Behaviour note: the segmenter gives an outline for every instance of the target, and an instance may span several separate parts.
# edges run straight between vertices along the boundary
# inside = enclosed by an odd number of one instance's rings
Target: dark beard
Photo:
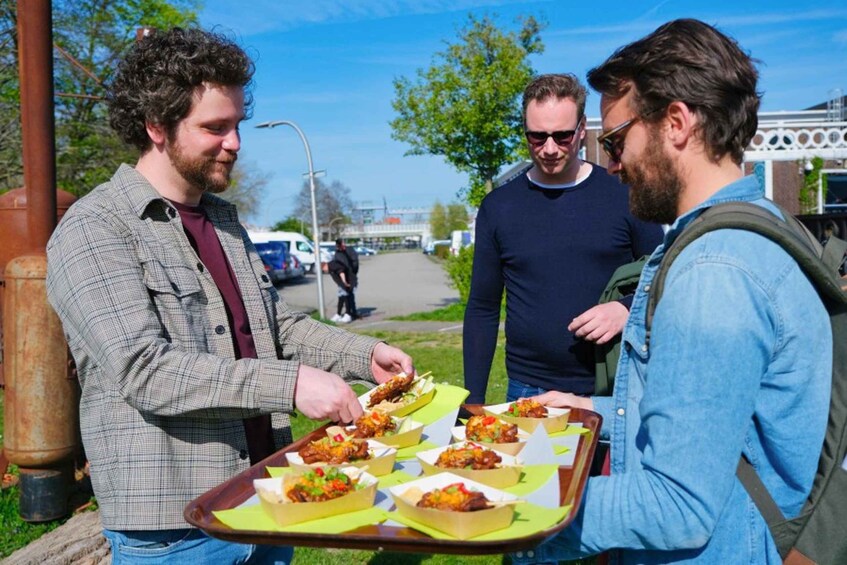
[[[224,178],[214,175],[216,167],[221,166],[215,159],[203,157],[190,158],[185,155],[181,146],[173,140],[169,142],[169,155],[174,167],[183,178],[192,185],[206,192],[217,194],[225,191],[229,187],[231,171],[224,168]],[[232,155],[232,162],[236,160],[238,156]]]
[[[639,162],[624,168],[620,174],[622,181],[630,187],[629,194],[630,211],[636,217],[645,221],[663,224],[671,224],[677,219],[679,199],[682,188],[682,182],[672,161],[663,150],[656,137],[654,141],[649,142]]]

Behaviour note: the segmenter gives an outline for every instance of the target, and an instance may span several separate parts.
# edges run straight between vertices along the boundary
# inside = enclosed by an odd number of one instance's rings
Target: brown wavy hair
[[[205,83],[227,86],[239,86],[245,89],[245,113],[249,116],[253,101],[251,89],[255,66],[243,49],[222,35],[198,29],[173,28],[167,31],[154,31],[134,44],[120,63],[115,76],[109,85],[107,101],[111,126],[124,141],[144,152],[152,145],[144,124],[148,122],[162,125],[171,136],[177,124],[190,112],[195,88]]]
[[[570,98],[575,102],[578,112],[578,120],[584,115],[587,93],[586,89],[575,75],[568,73],[561,74],[548,74],[540,75],[533,79],[524,91],[522,100],[523,116],[525,121],[527,108],[530,102],[535,101],[540,103],[550,98],[561,99]]]
[[[660,111],[676,100],[683,102],[699,117],[698,130],[710,158],[716,162],[728,153],[736,164],[742,163],[744,150],[756,133],[760,95],[757,91],[758,72],[754,60],[740,48],[736,41],[709,25],[695,19],[679,19],[662,25],[651,34],[617,50],[601,65],[589,71],[587,76],[590,86],[602,94],[615,98],[623,97],[634,86],[633,109],[644,121],[656,123],[665,117]]]

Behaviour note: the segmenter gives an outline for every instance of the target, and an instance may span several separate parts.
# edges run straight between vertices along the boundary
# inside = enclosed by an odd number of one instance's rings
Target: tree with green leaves
[[[430,229],[433,239],[439,240],[448,239],[454,230],[468,230],[468,213],[466,207],[460,203],[452,203],[445,207],[438,200],[431,209],[429,219]]]
[[[448,205],[446,214],[447,218],[448,233],[449,233],[455,230],[468,230],[468,212],[466,208],[463,204],[456,202]]]
[[[136,39],[136,30],[142,26],[164,29],[172,27],[196,25],[200,0],[53,0],[54,75],[57,182],[60,188],[81,196],[109,178],[121,162],[135,163],[138,155],[136,151],[122,143],[109,126],[104,97],[108,83],[122,54]],[[0,190],[22,186],[21,138],[19,101],[16,0],[0,0],[0,171]]]
[[[447,225],[447,216],[445,207],[437,200],[431,209],[429,217],[430,229],[433,239],[438,240],[446,239],[450,232]]]
[[[432,66],[425,70],[418,69],[416,83],[404,77],[394,80],[395,97],[392,104],[399,117],[391,121],[392,137],[412,146],[407,155],[440,155],[456,169],[469,174],[469,185],[465,192],[466,202],[477,207],[502,167],[527,156],[522,134],[523,127],[520,96],[534,74],[528,56],[544,52],[539,33],[544,26],[531,16],[519,19],[520,29],[516,31],[503,31],[488,17],[478,19],[471,14],[466,26],[459,33],[459,40],[434,56]]]
[[[312,240],[311,220],[306,221],[306,217],[300,218],[289,216],[285,220],[278,222],[271,227],[271,231],[277,231],[298,232],[303,234],[308,239]]]

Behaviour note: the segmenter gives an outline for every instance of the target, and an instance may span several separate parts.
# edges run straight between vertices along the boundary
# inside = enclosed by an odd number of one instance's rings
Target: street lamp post
[[[310,189],[312,224],[313,236],[312,240],[315,257],[315,264],[320,270],[320,254],[318,242],[315,235],[319,233],[318,228],[317,212],[315,190],[315,174],[309,144],[303,132],[295,123],[285,120],[279,120],[260,123],[255,127],[260,128],[273,128],[280,125],[287,125],[294,129],[302,140],[305,150],[307,158]],[[321,319],[325,319],[324,297],[322,276],[322,272],[316,271],[316,277],[318,297],[318,311]]]
[[[328,230],[330,239],[335,239],[331,236],[333,235],[332,228],[333,224],[337,221],[341,220],[342,222],[345,218],[342,216],[338,216],[340,217],[333,218],[330,222],[328,226]],[[341,234],[339,229],[339,238]]]

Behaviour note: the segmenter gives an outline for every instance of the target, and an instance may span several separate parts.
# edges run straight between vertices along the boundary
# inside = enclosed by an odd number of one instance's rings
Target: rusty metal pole
[[[4,314],[4,376],[6,387],[4,421],[6,433],[4,452],[8,459],[20,467],[20,515],[25,521],[39,522],[57,519],[67,514],[70,459],[75,449],[78,400],[74,384],[67,376],[67,348],[58,318],[47,302],[45,281],[47,269],[45,246],[55,226],[57,213],[54,126],[51,1],[47,0],[18,0],[17,7],[21,112],[22,122],[24,182],[27,196],[27,227],[23,249],[25,254],[10,260],[5,269]]]
[[[22,126],[24,182],[27,192],[27,214],[29,249],[42,254],[56,223],[56,180],[54,126],[52,34],[51,0],[17,0],[20,78],[20,91]]]

